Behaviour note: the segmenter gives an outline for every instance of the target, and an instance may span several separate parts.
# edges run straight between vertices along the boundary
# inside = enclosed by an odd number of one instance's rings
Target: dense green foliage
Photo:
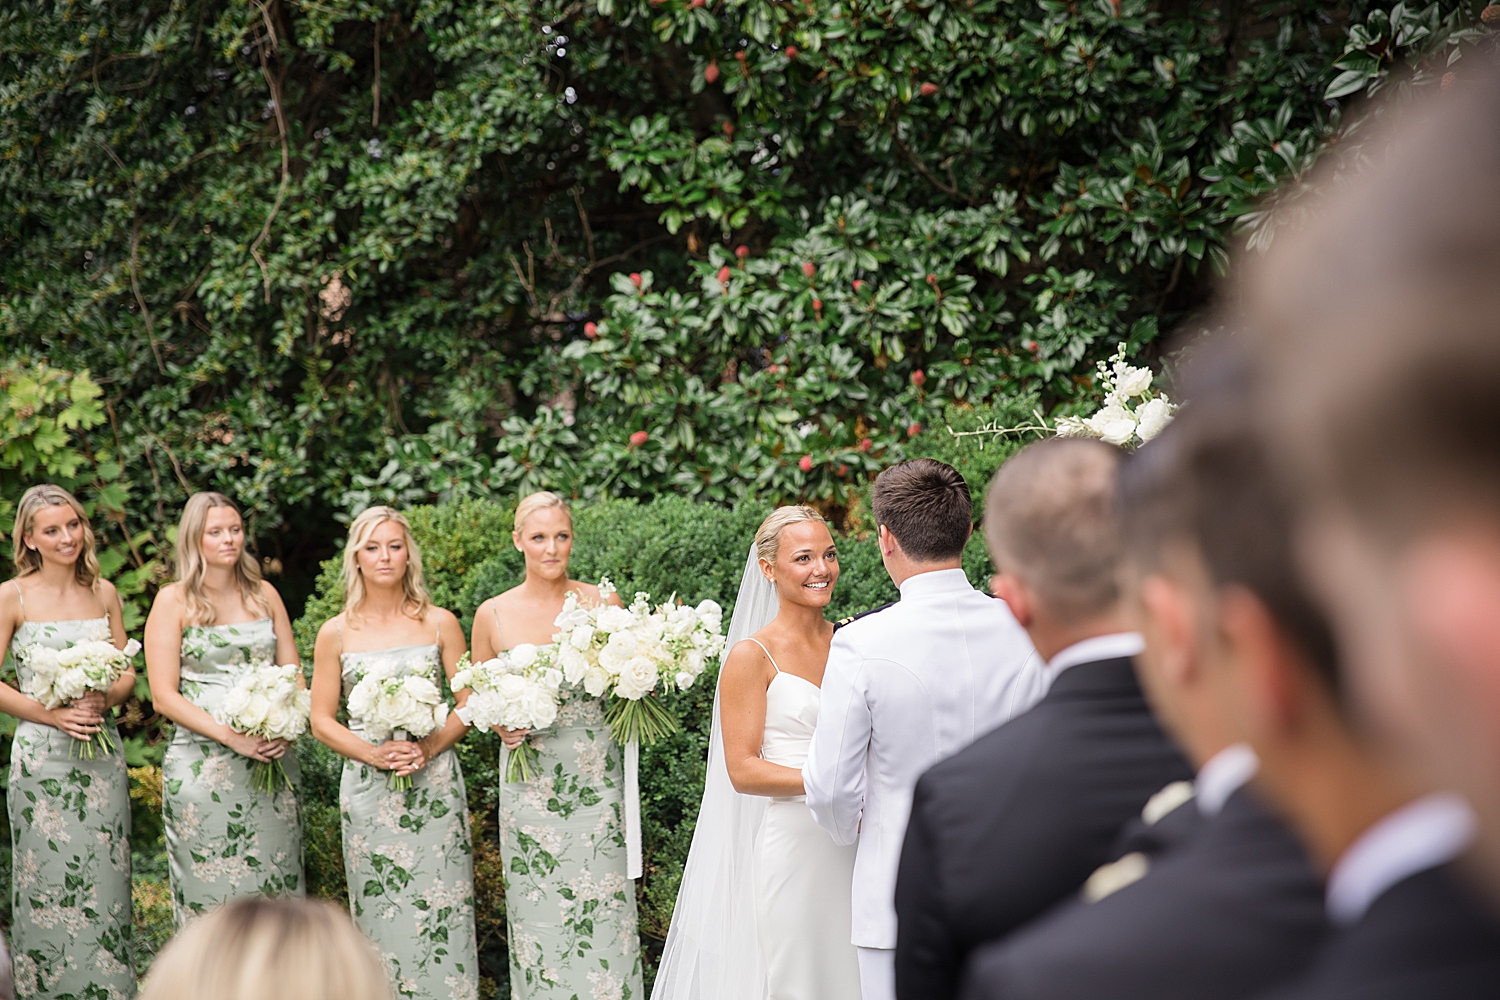
[[[1032,396],[1048,410],[1091,392],[1092,362],[1122,340],[1140,350],[1201,305],[1237,218],[1257,223],[1258,197],[1304,169],[1348,102],[1468,23],[1477,4],[1439,3],[1414,11],[1379,3],[1098,0],[715,0],[125,0],[107,5],[19,0],[0,12],[0,342],[14,365],[93,373],[107,421],[77,424],[78,479],[108,485],[114,549],[145,571],[187,491],[217,487],[246,504],[264,555],[308,585],[316,560],[330,554],[336,516],[378,497],[404,504],[554,485],[576,495],[808,496],[846,503],[852,485],[934,427],[944,405]],[[0,467],[4,498],[23,484]]]

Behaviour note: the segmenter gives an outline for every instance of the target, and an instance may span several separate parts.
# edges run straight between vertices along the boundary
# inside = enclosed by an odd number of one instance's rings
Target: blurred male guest
[[[1077,889],[1104,862],[1121,827],[1166,783],[1191,777],[1192,771],[1152,718],[1131,663],[1144,647],[1141,635],[1127,629],[1116,577],[1121,545],[1112,500],[1120,453],[1108,444],[1084,439],[1055,439],[1024,448],[1000,469],[989,488],[984,521],[987,542],[999,572],[993,584],[1044,658],[1046,694],[1037,705],[923,775],[916,788],[896,886],[897,934],[896,977],[900,1000],[954,997],[968,952],[986,942],[1001,938]]]
[[[883,562],[901,596],[898,602],[843,624],[836,630],[823,679],[818,722],[803,772],[808,807],[839,844],[858,843],[852,893],[852,943],[856,945],[864,1000],[890,1000],[894,995],[892,957],[897,935],[892,893],[913,784],[926,767],[960,750],[1025,707],[1040,663],[1029,639],[1005,605],[972,588],[961,567],[961,555],[972,529],[972,501],[964,478],[948,464],[920,458],[883,471],[874,483],[872,505]]]
[[[1126,599],[1146,638],[1146,650],[1136,661],[1139,675],[1157,715],[1199,767],[1192,810],[1204,818],[1187,840],[1154,859],[1132,853],[1092,875],[1082,895],[1007,938],[978,950],[970,962],[964,1000],[1061,1000],[1102,997],[1124,1000],[1235,1000],[1252,997],[1305,972],[1315,957],[1326,933],[1322,886],[1301,845],[1247,786],[1259,765],[1254,751],[1240,739],[1217,689],[1210,660],[1262,656],[1265,647],[1240,648],[1215,629],[1216,588],[1231,583],[1242,587],[1266,608],[1280,633],[1279,642],[1307,659],[1331,657],[1332,640],[1298,587],[1287,532],[1270,529],[1256,487],[1235,468],[1235,486],[1246,486],[1231,509],[1202,509],[1198,478],[1226,470],[1195,461],[1199,447],[1232,433],[1245,437],[1249,401],[1224,382],[1226,361],[1204,358],[1195,367],[1213,368],[1203,394],[1161,435],[1125,461],[1120,477],[1119,509],[1126,546]],[[1217,559],[1211,573],[1196,539],[1199,526],[1212,527],[1216,548],[1235,557]],[[1218,485],[1209,491],[1217,498],[1228,492]]]
[[[1492,893],[1500,899],[1500,73],[1480,58],[1455,66],[1456,80],[1393,116],[1391,128],[1366,144],[1384,155],[1354,183],[1341,185],[1305,231],[1283,234],[1263,261],[1252,263],[1243,292],[1272,386],[1263,411],[1274,425],[1277,453],[1290,467],[1289,480],[1303,486],[1305,563],[1333,611],[1341,645],[1350,652],[1350,696],[1402,759],[1418,762],[1430,780],[1461,789],[1482,816],[1479,846]]]

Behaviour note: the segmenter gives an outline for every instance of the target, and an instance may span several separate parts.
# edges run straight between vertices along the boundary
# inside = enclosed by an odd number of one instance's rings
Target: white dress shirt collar
[[[1139,632],[1120,632],[1091,637],[1064,648],[1050,659],[1043,668],[1047,687],[1065,670],[1076,665],[1103,660],[1134,657],[1144,651],[1144,640]]]
[[[958,568],[922,572],[907,578],[899,587],[902,600],[948,593],[974,590],[963,570]]]
[[[1194,783],[1195,799],[1200,812],[1206,817],[1216,816],[1230,797],[1253,778],[1258,770],[1259,760],[1253,749],[1247,743],[1237,743],[1224,748],[1212,757],[1199,769]]]
[[[1331,921],[1344,927],[1358,922],[1380,895],[1410,876],[1446,864],[1462,854],[1476,835],[1477,821],[1469,803],[1455,793],[1434,793],[1411,802],[1372,825],[1341,856],[1331,872],[1326,891],[1326,905]]]

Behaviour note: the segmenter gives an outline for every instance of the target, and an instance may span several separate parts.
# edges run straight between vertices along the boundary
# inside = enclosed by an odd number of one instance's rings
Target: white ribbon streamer
[[[627,859],[627,877],[633,880],[641,878],[643,873],[642,848],[639,784],[639,743],[633,740],[625,744],[624,751],[625,786],[625,816]]]

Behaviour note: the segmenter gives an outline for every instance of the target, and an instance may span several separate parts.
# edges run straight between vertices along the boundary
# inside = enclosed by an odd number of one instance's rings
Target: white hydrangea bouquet
[[[610,696],[605,715],[615,739],[621,743],[654,742],[676,730],[676,721],[653,695],[660,686],[687,690],[723,647],[721,608],[709,599],[694,608],[677,602],[675,597],[652,609],[648,593],[638,592],[628,608],[604,604],[585,608],[575,593],[570,593],[556,622],[557,662],[568,684],[581,686],[590,696]],[[601,596],[607,596],[615,590],[605,578],[600,585]]]
[[[553,724],[558,712],[559,690],[564,678],[562,672],[552,664],[553,648],[520,643],[496,657],[474,665],[466,654],[452,680],[454,690],[469,689],[471,693],[463,706],[454,711],[465,724],[487,729],[498,726],[510,729],[542,729]],[[538,771],[539,757],[535,748],[524,742],[509,752],[504,780],[508,782],[529,781]]]
[[[18,651],[30,670],[30,676],[21,691],[50,710],[69,704],[90,691],[106,691],[130,668],[132,660],[141,648],[140,643],[132,638],[122,650],[106,640],[83,641],[60,651],[36,642]],[[105,725],[88,740],[75,739],[68,755],[93,760],[101,753],[108,756],[116,746]]]
[[[386,663],[373,666],[350,692],[347,705],[349,713],[362,721],[367,736],[373,741],[421,739],[445,724],[449,708],[438,686],[426,677],[408,672],[402,663]],[[405,791],[413,786],[411,775],[397,775],[393,770],[387,780],[388,790]]]
[[[1055,433],[1062,437],[1091,436],[1121,447],[1150,441],[1167,425],[1176,409],[1166,395],[1152,391],[1153,374],[1149,369],[1131,366],[1125,362],[1125,343],[1108,362],[1099,361],[1100,381],[1105,391],[1104,405],[1089,417],[1061,417],[1055,423]]]
[[[277,665],[265,662],[252,664],[241,670],[212,713],[217,722],[243,734],[264,739],[279,739],[294,741],[308,730],[310,711],[310,693],[298,683],[302,668],[297,664]],[[280,758],[267,762],[257,761],[252,768],[250,786],[271,795],[283,788],[290,790],[294,787]]]

